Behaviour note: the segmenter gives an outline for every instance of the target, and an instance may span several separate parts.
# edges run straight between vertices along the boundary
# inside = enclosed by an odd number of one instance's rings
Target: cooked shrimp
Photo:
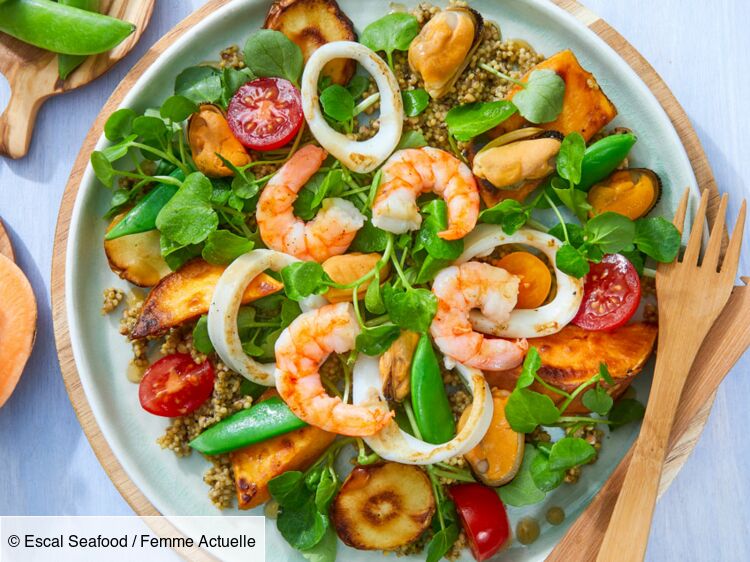
[[[315,218],[307,223],[294,215],[293,204],[300,190],[319,168],[327,155],[326,151],[313,145],[307,145],[295,153],[289,161],[284,164],[265,186],[259,199],[256,214],[256,218],[262,240],[271,249],[292,255],[300,259],[321,262],[332,256],[343,254],[352,242],[358,230],[363,226],[365,218],[351,202],[340,198],[330,198],[323,201],[322,207]]]
[[[415,149],[405,149],[394,153],[382,168],[382,182],[376,195],[372,209],[373,213],[372,223],[383,230],[399,234],[418,229],[421,223],[421,218],[416,202],[417,196],[432,191],[442,197],[447,204],[448,220],[448,228],[438,234],[442,239],[451,240],[460,239],[471,231],[476,224],[480,207],[478,187],[471,170],[457,158],[445,151],[430,147]]]
[[[275,347],[277,365],[276,374],[276,386],[279,393],[294,414],[307,423],[335,433],[353,436],[367,436],[375,434],[389,422],[391,415],[382,409],[344,403],[341,398],[330,396],[323,387],[319,372],[320,367],[331,353],[343,353],[352,349],[360,329],[351,303],[339,303],[321,307],[298,316],[278,338]]]
[[[431,289],[438,299],[438,310],[430,329],[436,344],[445,355],[468,366],[488,370],[508,370],[522,363],[528,345],[525,339],[513,341],[488,337],[473,330],[469,317],[471,309],[480,308],[483,314],[499,324],[506,322],[516,304],[519,282],[517,277],[500,268],[478,262],[469,262],[456,266],[451,266],[438,273]]]

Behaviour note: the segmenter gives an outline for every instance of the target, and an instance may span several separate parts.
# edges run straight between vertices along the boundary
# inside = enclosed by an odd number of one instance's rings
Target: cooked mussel
[[[424,26],[419,34],[411,43],[408,53],[408,61],[412,71],[419,73],[423,80],[425,89],[433,99],[437,99],[447,94],[466,67],[481,41],[484,28],[483,19],[479,13],[467,7],[453,6],[441,11],[432,17]]]
[[[223,111],[217,106],[210,104],[202,104],[197,112],[190,117],[188,128],[188,139],[193,159],[198,170],[210,177],[226,177],[231,176],[235,173],[226,165],[218,155],[230,162],[236,167],[243,167],[250,163],[251,158],[244,146],[240,143],[231,131]]]
[[[592,186],[588,194],[588,201],[593,208],[592,215],[610,211],[624,215],[634,220],[644,216],[653,208],[660,198],[662,184],[658,175],[651,170],[643,168],[632,168],[619,170],[610,175],[607,179]]]
[[[556,158],[561,146],[560,135],[547,131],[537,134],[528,130],[526,138],[522,138],[520,133],[523,129],[500,137],[477,152],[473,158],[472,171],[476,177],[487,181],[497,189],[510,190],[517,190],[528,182],[543,179],[555,170]],[[512,137],[503,139],[510,142],[496,142],[506,137]]]

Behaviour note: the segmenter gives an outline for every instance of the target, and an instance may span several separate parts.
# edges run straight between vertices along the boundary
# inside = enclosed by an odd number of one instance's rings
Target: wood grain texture
[[[0,32],[0,70],[9,82],[12,94],[8,105],[0,118],[0,155],[7,155],[14,159],[23,157],[28,151],[38,111],[47,99],[87,84],[100,76],[130,52],[147,27],[153,10],[154,0],[105,0],[101,6],[101,12],[137,25],[135,31],[114,49],[99,55],[89,57],[63,81],[58,77],[58,56],[54,53],[37,48]]]
[[[11,261],[15,261],[15,257],[14,252],[10,238],[3,224],[2,219],[0,219],[0,254],[5,256],[11,260]]]

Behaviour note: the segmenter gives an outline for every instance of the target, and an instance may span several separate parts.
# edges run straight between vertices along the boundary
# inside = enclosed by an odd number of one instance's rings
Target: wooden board
[[[8,257],[11,261],[15,261],[15,257],[14,252],[10,238],[7,232],[1,219],[0,220],[0,254]]]
[[[62,374],[70,398],[83,429],[104,469],[127,502],[139,515],[159,515],[155,508],[129,478],[113,454],[92,414],[77,373],[72,351],[65,308],[65,266],[67,241],[73,207],[82,176],[88,164],[89,156],[102,132],[107,117],[116,109],[135,82],[166,48],[195,25],[230,0],[212,0],[178,24],[150,49],[125,77],[104,106],[88,134],[77,158],[63,196],[57,225],[53,255],[51,290],[55,337]],[[644,81],[659,101],[671,120],[687,152],[699,185],[710,191],[709,210],[709,222],[713,221],[719,202],[718,190],[707,159],[699,140],[686,114],[664,82],[643,57],[621,36],[605,22],[573,0],[552,0],[557,4],[575,16],[616,50]],[[683,436],[675,445],[667,459],[662,480],[662,490],[666,488],[679,471],[696,443],[704,426],[713,400],[713,396],[695,417]]]
[[[0,71],[8,80],[11,90],[11,97],[7,107],[0,117],[0,154],[16,159],[25,156],[29,148],[37,113],[47,99],[87,84],[101,75],[130,52],[146,28],[153,10],[154,0],[104,0],[101,5],[101,12],[135,24],[136,30],[114,49],[99,55],[89,57],[63,81],[58,77],[58,58],[56,54],[22,42],[4,33],[0,33]]]

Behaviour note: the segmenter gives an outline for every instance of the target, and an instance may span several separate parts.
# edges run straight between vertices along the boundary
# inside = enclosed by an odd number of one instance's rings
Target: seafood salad
[[[524,40],[502,38],[501,27],[462,2],[394,11],[358,30],[334,0],[277,0],[271,4],[263,28],[252,32],[242,46],[230,45],[211,61],[180,70],[160,106],[140,111],[124,107],[111,114],[103,130],[111,145],[90,155],[95,176],[113,192],[103,244],[111,270],[133,286],[105,291],[105,313],[122,306],[121,332],[132,342],[134,358],[126,369],[145,414],[171,418],[160,445],[182,456],[197,450],[212,463],[205,477],[211,499],[219,508],[262,509],[291,547],[320,560],[334,560],[344,547],[455,559],[467,548],[477,560],[489,559],[513,543],[531,544],[541,533],[537,520],[510,520],[506,508],[540,503],[558,487],[574,486],[596,459],[607,431],[641,418],[644,408],[629,387],[651,355],[657,335],[653,264],[675,259],[681,235],[669,221],[649,214],[661,196],[662,181],[655,171],[634,166],[629,157],[638,132],[610,126],[618,110],[570,49],[544,57]],[[564,521],[564,506],[553,506],[546,515],[550,525]]]

